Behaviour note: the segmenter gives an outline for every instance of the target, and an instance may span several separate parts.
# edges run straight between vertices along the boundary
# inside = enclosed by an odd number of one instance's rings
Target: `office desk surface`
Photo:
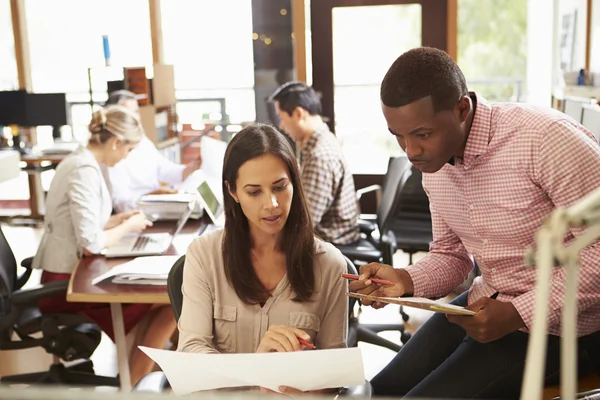
[[[91,257],[84,257],[78,264],[72,274],[69,283],[67,294],[67,301],[73,302],[122,303],[138,303],[169,304],[169,299],[166,286],[140,285],[115,284],[111,282],[105,282],[95,285],[91,284],[92,279],[106,272],[117,265],[130,261],[134,257],[108,259],[103,256],[95,256]],[[194,238],[207,227],[207,223],[205,217],[198,220],[190,220],[175,239],[165,255],[183,255]],[[147,232],[161,232],[169,231],[175,222],[156,222]]]

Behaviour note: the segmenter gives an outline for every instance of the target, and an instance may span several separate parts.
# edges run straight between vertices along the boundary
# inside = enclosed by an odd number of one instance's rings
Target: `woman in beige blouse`
[[[196,239],[188,249],[184,268],[182,313],[178,325],[180,331],[178,350],[183,352],[216,353],[288,352],[304,349],[298,338],[311,342],[319,349],[346,347],[347,321],[347,284],[340,276],[346,269],[345,259],[335,247],[314,237],[312,224],[300,180],[297,162],[288,140],[270,125],[255,124],[245,128],[232,139],[225,154],[223,172],[223,187],[226,222],[224,229],[207,233]],[[291,388],[284,388],[287,393],[295,391]]]

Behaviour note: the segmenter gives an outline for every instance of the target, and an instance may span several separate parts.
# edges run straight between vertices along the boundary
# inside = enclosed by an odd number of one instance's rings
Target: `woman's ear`
[[[228,181],[225,181],[225,184],[227,188],[227,190],[230,196],[234,199],[236,203],[239,203],[239,200],[237,196],[234,192],[232,192],[230,185]]]
[[[121,140],[115,137],[109,138],[108,145],[113,151],[117,149],[117,145],[118,147],[122,142]]]

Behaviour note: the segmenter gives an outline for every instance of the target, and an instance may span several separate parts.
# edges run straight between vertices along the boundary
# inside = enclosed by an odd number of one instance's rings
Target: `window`
[[[470,89],[478,92],[489,100],[496,101],[524,101],[523,95],[526,91],[527,48],[527,0],[498,0],[492,1],[470,0],[458,0],[458,63],[466,77]]]
[[[104,101],[106,97],[106,85],[98,85],[98,76],[107,71],[120,72],[124,66],[146,66],[152,64],[152,55],[148,0],[97,0],[91,1],[69,0],[26,0],[25,4],[31,59],[31,68],[33,88],[34,92],[59,92],[66,93],[68,102],[88,102],[89,98],[88,68],[93,67],[94,89],[99,92],[94,96],[96,101]],[[90,106],[73,106],[71,116],[73,134],[77,140],[86,141],[88,135],[87,126],[91,117]],[[112,68],[104,71],[103,35],[109,35]],[[122,74],[115,78],[122,79]]]
[[[252,0],[229,0],[209,1],[187,0],[170,0],[161,2],[161,14],[163,33],[165,62],[175,66],[175,85],[178,99],[224,98],[226,103],[226,111],[231,122],[253,121],[255,117],[254,78],[254,67],[252,33]],[[220,111],[215,102],[205,102],[199,103],[187,102],[178,104],[178,114],[182,123],[197,123],[203,114]]]
[[[334,102],[335,108],[336,134],[341,142],[352,173],[370,174],[380,174],[386,172],[390,156],[399,156],[403,152],[394,137],[389,132],[380,107],[379,91],[381,82],[388,68],[399,55],[412,48],[421,46],[421,4],[411,4],[409,5],[395,5],[344,7],[334,8],[332,13],[333,35]],[[368,164],[364,162],[364,154],[370,155]]]
[[[18,89],[18,78],[15,53],[13,33],[10,2],[7,0],[0,2],[0,58],[3,62],[0,62],[0,90],[13,90]]]

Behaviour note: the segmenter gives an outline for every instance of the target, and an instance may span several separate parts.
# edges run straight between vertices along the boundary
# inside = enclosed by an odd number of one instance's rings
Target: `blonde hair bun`
[[[135,143],[141,141],[144,135],[144,131],[139,118],[134,112],[124,107],[116,105],[112,105],[107,107],[94,111],[90,122],[88,128],[91,134],[90,142],[100,144],[106,143],[112,137],[116,137],[124,142]]]

